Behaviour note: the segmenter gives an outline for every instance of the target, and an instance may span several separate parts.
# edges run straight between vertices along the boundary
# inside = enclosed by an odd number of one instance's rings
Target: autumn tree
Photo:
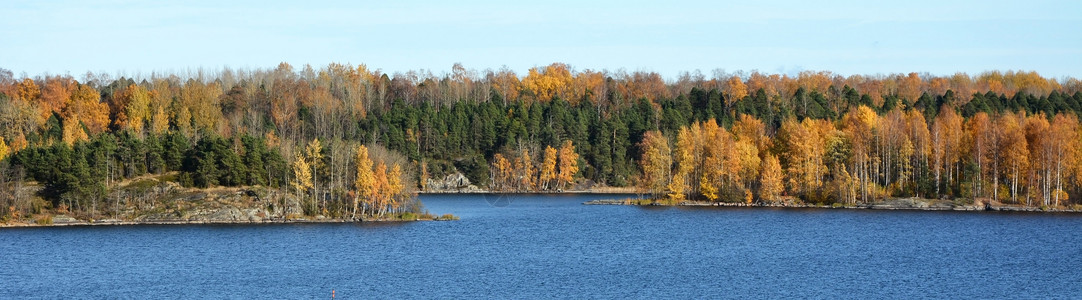
[[[290,182],[298,197],[304,197],[313,186],[311,168],[304,156],[298,153],[294,159],[291,165],[293,173],[293,180]]]
[[[951,107],[943,106],[935,119],[931,133],[935,164],[934,164],[936,187],[936,194],[942,193],[940,185],[945,181],[949,184],[953,182],[961,155],[962,129],[962,119]],[[946,178],[942,178],[943,173],[946,173]]]
[[[671,151],[667,140],[659,131],[649,131],[644,134],[640,147],[642,150],[642,155],[639,162],[643,172],[643,176],[641,180],[641,186],[644,191],[652,195],[653,199],[659,199],[664,194],[668,187],[672,162]]]
[[[496,191],[505,191],[509,190],[512,183],[512,177],[514,172],[512,164],[510,160],[506,159],[504,155],[498,153],[493,156],[492,165],[489,169],[491,173],[490,176],[491,188]]]
[[[545,147],[543,160],[539,174],[539,183],[543,190],[549,190],[551,182],[557,178],[557,170],[558,150],[550,146]]]
[[[387,211],[389,204],[388,202],[391,195],[389,193],[389,183],[386,164],[381,161],[376,166],[374,172],[374,188],[377,192],[374,196],[374,201],[379,216],[382,217]]]
[[[8,145],[2,137],[0,137],[0,161],[7,157],[10,151],[10,149]]]
[[[569,184],[574,184],[574,178],[578,171],[578,155],[575,151],[575,148],[571,140],[565,140],[559,151],[559,172],[557,176],[559,189],[564,189]]]
[[[739,76],[731,76],[726,82],[727,87],[726,94],[725,102],[727,107],[732,106],[733,103],[742,99],[748,95],[748,91],[746,86],[742,80]]]
[[[320,196],[322,187],[320,180],[321,174],[325,164],[324,161],[323,146],[319,139],[317,138],[309,142],[304,149],[304,158],[310,170],[312,186],[315,190],[314,196],[318,197],[322,201],[321,206],[322,211],[326,209],[326,197]]]
[[[39,92],[36,85],[25,84],[20,86],[20,90],[17,94],[17,99],[35,99],[30,97],[36,97],[40,94],[41,100],[41,114],[43,119],[55,113],[59,114],[63,112],[72,101],[72,97],[78,87],[78,83],[69,76],[59,76],[47,78],[42,88]],[[34,83],[26,78],[23,82]]]
[[[31,78],[25,78],[16,84],[15,83],[14,91],[9,95],[14,101],[18,102],[29,103],[35,101],[42,96],[42,90]],[[48,113],[52,114],[53,110],[48,109]]]
[[[1030,115],[1025,118],[1024,129],[1025,135],[1029,149],[1029,161],[1030,165],[1026,177],[1026,205],[1034,205],[1037,200],[1041,201],[1041,205],[1048,206],[1051,198],[1052,161],[1053,159],[1052,146],[1054,143],[1050,134],[1050,124],[1046,116],[1042,114]]]
[[[910,110],[906,115],[906,132],[907,138],[911,143],[912,151],[903,151],[906,157],[906,164],[902,167],[910,171],[905,176],[906,178],[913,177],[911,181],[915,195],[927,195],[933,192],[930,187],[926,189],[920,184],[928,182],[925,170],[930,170],[933,168],[931,164],[932,150],[932,143],[931,134],[925,118],[923,114],[916,110]]]
[[[898,96],[915,102],[918,97],[919,99],[921,92],[921,85],[922,81],[917,73],[913,72],[903,77],[899,76]]]
[[[182,105],[187,111],[188,118],[180,117],[177,122],[182,122],[186,119],[190,120],[195,129],[202,129],[217,132],[218,128],[218,122],[221,118],[222,112],[220,108],[220,102],[221,89],[217,83],[206,84],[198,80],[190,79],[181,89],[178,104]]]
[[[966,133],[965,137],[968,147],[970,155],[969,159],[976,168],[975,174],[976,178],[973,182],[973,197],[982,197],[984,194],[983,183],[989,170],[995,158],[992,150],[996,142],[993,132],[991,120],[985,112],[980,112],[966,121],[965,126]]]
[[[874,127],[877,123],[877,114],[866,106],[861,105],[856,109],[849,111],[843,119],[844,131],[848,138],[851,151],[850,170],[847,175],[855,175],[861,198],[860,200],[865,202],[869,201],[870,187],[873,183],[872,172],[873,174],[872,157],[875,138]]]
[[[567,64],[555,63],[541,69],[537,67],[531,68],[526,77],[522,79],[522,90],[533,94],[535,99],[539,101],[547,101],[557,97],[566,98],[567,89],[572,85],[572,76]]]
[[[536,176],[533,164],[533,160],[528,149],[523,149],[520,154],[516,157],[514,165],[515,175],[515,185],[517,191],[531,191],[535,189],[535,184],[534,179]]]
[[[766,154],[762,162],[760,177],[759,197],[765,202],[774,203],[780,201],[780,197],[784,190],[784,179],[779,161],[774,155]]]
[[[147,89],[141,86],[132,84],[127,88],[128,96],[130,97],[124,110],[124,113],[126,121],[124,125],[137,133],[142,134],[144,126],[147,121],[152,119],[151,108],[151,94]]]
[[[385,192],[388,198],[392,213],[398,212],[401,207],[404,196],[405,188],[401,166],[397,163],[392,165],[390,172],[387,175],[387,188]]]
[[[1053,205],[1058,207],[1066,194],[1064,186],[1065,178],[1065,173],[1074,165],[1078,163],[1076,160],[1080,146],[1079,139],[1079,123],[1077,118],[1073,115],[1057,114],[1054,118],[1051,124],[1051,130],[1048,132],[1050,145],[1050,168],[1054,174],[1049,174],[1049,185],[1054,186],[1051,189]]]
[[[695,154],[699,150],[696,146],[695,136],[688,127],[681,127],[678,132],[675,147],[673,150],[673,157],[676,167],[671,181],[668,186],[670,200],[684,200],[690,193],[687,181],[696,167]]]
[[[725,129],[718,126],[715,120],[711,119],[701,125],[701,133],[703,158],[702,169],[699,181],[699,187],[700,193],[710,201],[715,201],[719,199],[721,190],[726,181],[731,180],[733,175],[732,169],[741,167],[739,164],[732,164],[729,151],[732,146],[732,140],[729,134]]]
[[[1001,147],[997,149],[997,156],[1001,157],[1007,165],[1003,170],[1005,179],[1010,185],[1010,197],[1013,203],[1020,203],[1018,199],[1019,187],[1021,187],[1024,174],[1028,168],[1030,155],[1029,148],[1024,129],[1024,117],[1011,113],[1007,113],[1000,116],[997,120],[997,127],[1001,128]]]
[[[107,104],[100,102],[100,95],[98,91],[87,85],[79,84],[71,94],[70,102],[66,105],[62,107],[63,111],[62,113],[64,122],[64,141],[70,144],[82,140],[86,140],[89,135],[94,135],[105,131],[109,122]]]
[[[353,202],[353,218],[356,219],[357,210],[362,198],[364,199],[365,207],[372,206],[371,200],[375,199],[379,192],[376,188],[375,178],[373,171],[373,163],[369,157],[368,148],[361,144],[356,150],[354,159],[356,167],[356,172],[354,186],[355,192]],[[363,207],[361,213],[364,214]]]
[[[823,178],[827,170],[824,160],[826,141],[822,128],[833,127],[829,122],[818,120],[808,119],[798,122],[792,119],[788,119],[782,123],[779,134],[785,142],[783,146],[787,150],[783,153],[788,163],[787,170],[789,186],[793,192],[807,196],[817,191],[823,185]]]
[[[150,117],[146,120],[149,132],[158,135],[164,134],[169,129],[171,116],[170,106],[172,105],[171,92],[166,82],[159,80],[155,80],[155,82],[148,87],[148,94],[150,101],[148,108]]]
[[[736,154],[735,161],[739,162],[739,176],[743,181],[745,191],[749,193],[754,190],[752,185],[757,177],[758,179],[761,166],[760,152],[766,149],[768,138],[765,134],[764,126],[761,121],[754,117],[749,115],[741,115],[739,119],[734,123],[732,132],[735,138],[733,146]]]

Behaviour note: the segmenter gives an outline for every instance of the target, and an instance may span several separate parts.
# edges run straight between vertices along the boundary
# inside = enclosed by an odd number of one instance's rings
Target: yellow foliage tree
[[[390,195],[388,194],[389,184],[386,164],[382,162],[379,162],[376,167],[374,173],[374,188],[377,192],[375,195],[375,203],[378,209],[378,213],[381,217],[385,214],[388,207],[388,199]]]
[[[745,187],[745,190],[750,190],[755,178],[758,178],[760,173],[761,161],[758,148],[754,145],[752,141],[746,140],[736,141],[733,147],[736,153],[739,169],[737,178],[740,178]]]
[[[561,147],[559,151],[559,163],[558,184],[560,189],[564,189],[569,184],[574,184],[574,177],[578,171],[578,155],[575,151],[575,148],[571,140],[566,140]]]
[[[1011,113],[1007,113],[1002,115],[997,119],[996,126],[1002,129],[1000,133],[1002,141],[1000,148],[995,150],[999,153],[998,155],[1007,165],[1002,171],[1003,175],[1010,186],[1010,197],[1013,203],[1021,203],[1018,199],[1019,192],[1019,188],[1023,186],[1024,179],[1022,176],[1028,168],[1030,155],[1029,148],[1024,129],[1024,117]]]
[[[530,191],[535,189],[535,182],[534,184],[535,172],[533,162],[528,149],[523,149],[519,156],[515,159],[516,183],[516,190],[523,191]]]
[[[291,165],[293,173],[293,180],[291,181],[291,185],[299,196],[301,196],[309,191],[313,187],[311,169],[305,158],[301,154],[297,154]]]
[[[699,187],[700,193],[710,201],[715,201],[719,199],[719,195],[722,178],[726,174],[725,161],[725,147],[729,145],[722,144],[723,138],[729,135],[723,128],[719,127],[715,120],[711,119],[701,125],[701,131],[703,159],[702,169],[699,181]]]
[[[25,103],[30,103],[41,97],[42,93],[41,89],[31,78],[25,78],[16,84],[15,91],[12,97],[13,100]]]
[[[7,157],[8,154],[10,150],[9,147],[5,141],[1,136],[0,139],[0,160],[2,160]]]
[[[143,128],[145,123],[152,118],[150,107],[151,101],[151,95],[147,89],[137,85],[133,84],[128,87],[130,94],[130,100],[125,108],[125,114],[127,118],[127,127],[138,133],[142,133]]]
[[[374,200],[379,191],[376,189],[375,178],[373,171],[373,163],[369,158],[368,150],[366,146],[362,145],[356,150],[354,158],[356,169],[355,181],[354,184],[355,192],[353,213],[355,218],[361,199],[364,199],[365,207],[372,206],[371,200]],[[364,208],[362,208],[362,216],[364,213]]]
[[[511,162],[498,152],[493,158],[492,165],[490,168],[491,189],[495,191],[504,191],[508,189],[511,181],[510,178],[513,173]]]
[[[204,84],[203,82],[192,79],[187,82],[180,90],[179,103],[189,110],[192,123],[196,129],[201,129],[213,131],[217,130],[218,122],[222,115],[219,99],[222,92],[217,83]]]
[[[556,179],[557,175],[556,171],[558,156],[558,151],[554,148],[550,146],[546,146],[539,176],[539,183],[543,190],[548,190],[552,181]]]
[[[642,156],[639,162],[643,170],[643,177],[640,183],[643,190],[651,195],[655,199],[659,199],[665,192],[668,187],[672,162],[671,151],[667,140],[659,131],[649,131],[644,134],[640,147],[643,152]]]
[[[81,121],[90,135],[100,133],[106,130],[109,122],[108,105],[100,101],[100,95],[98,91],[87,85],[79,85],[71,96],[71,103],[64,108],[63,116],[66,122],[78,123]]]
[[[848,138],[852,153],[850,161],[853,171],[846,174],[856,176],[852,179],[859,185],[861,200],[866,202],[869,201],[870,192],[868,188],[871,183],[873,173],[871,157],[873,149],[873,144],[875,137],[873,133],[878,122],[876,113],[866,106],[862,105],[856,109],[849,111],[843,118],[844,131]]]
[[[150,120],[150,129],[154,134],[159,135],[164,134],[169,128],[169,117],[166,111],[164,106],[160,106],[155,109],[155,112]]]
[[[823,161],[826,140],[820,127],[834,127],[829,122],[806,119],[799,123],[792,119],[788,119],[782,123],[781,134],[787,142],[785,155],[789,164],[788,168],[789,182],[793,192],[806,194],[818,189],[822,184],[822,177],[827,172]]]
[[[686,198],[688,194],[688,186],[687,181],[689,176],[694,170],[696,164],[694,152],[699,151],[696,148],[695,136],[688,127],[681,127],[677,135],[676,146],[673,151],[676,167],[676,171],[669,185],[669,195],[671,200],[682,200]]]
[[[1066,201],[1068,199],[1064,190],[1064,182],[1068,176],[1064,175],[1078,163],[1076,159],[1079,151],[1079,130],[1080,126],[1077,117],[1071,114],[1057,114],[1053,119],[1051,126],[1049,141],[1050,164],[1049,181],[1055,181],[1047,185],[1052,185],[1053,192],[1051,196],[1054,206],[1058,207],[1062,201]]]
[[[962,153],[961,144],[963,134],[962,127],[962,118],[950,106],[943,106],[934,121],[931,132],[934,160],[935,163],[934,168],[937,194],[942,191],[940,182],[945,172],[947,184],[949,184],[954,181],[954,176],[957,172],[956,164],[958,163]]]
[[[79,141],[84,141],[88,139],[88,134],[84,131],[77,118],[73,116],[74,117],[70,117],[62,122],[62,141],[70,146]]]
[[[748,114],[742,114],[738,120],[734,122],[731,132],[736,136],[736,141],[747,141],[753,145],[761,152],[768,148],[770,140],[768,136],[766,135],[765,126],[762,121]]]
[[[767,153],[762,161],[762,171],[760,174],[760,182],[759,195],[762,200],[766,202],[775,203],[780,200],[780,196],[784,190],[784,179],[781,167],[778,158],[775,156]]]
[[[78,87],[78,83],[69,76],[57,76],[46,79],[41,90],[37,91],[35,86],[31,87],[27,86],[25,90],[21,89],[19,94],[23,94],[18,98],[30,99],[34,99],[40,95],[40,113],[42,117],[46,119],[54,113],[63,113],[72,101],[73,94]],[[35,94],[35,98],[25,98]],[[24,83],[28,80],[27,78]]]
[[[401,207],[401,201],[405,189],[402,177],[403,175],[400,165],[396,163],[392,165],[391,171],[387,175],[387,191],[385,192],[390,200],[389,206],[390,205],[392,212],[397,212]]]
[[[537,101],[547,101],[557,97],[566,98],[568,88],[572,85],[573,79],[568,66],[561,63],[555,63],[542,69],[535,67],[530,69],[527,76],[522,81],[522,88],[533,93]]]
[[[319,182],[319,170],[324,166],[322,150],[323,147],[318,138],[311,141],[305,146],[304,157],[310,169],[311,179],[313,188],[317,189],[317,195],[321,186]],[[322,200],[322,209],[326,209],[326,197],[317,197]]]
[[[726,91],[726,98],[725,100],[726,106],[730,106],[737,101],[741,100],[748,95],[747,87],[739,76],[732,76],[726,81],[728,88]]]

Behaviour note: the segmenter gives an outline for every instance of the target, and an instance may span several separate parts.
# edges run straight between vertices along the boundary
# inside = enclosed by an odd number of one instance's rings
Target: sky
[[[825,70],[844,75],[925,72],[935,75],[1003,70],[1036,71],[1047,77],[1082,77],[1082,1],[785,1],[468,1],[219,1],[40,1],[0,0],[0,67],[17,75],[108,73],[117,76],[192,70],[274,68],[281,62],[318,68],[330,63],[363,64],[390,74],[412,70],[428,70],[436,74],[449,73],[456,62],[474,70],[509,68],[522,75],[530,68],[563,61],[577,70],[650,71],[672,79],[684,72],[699,71],[709,78],[715,70],[794,74],[804,70]]]

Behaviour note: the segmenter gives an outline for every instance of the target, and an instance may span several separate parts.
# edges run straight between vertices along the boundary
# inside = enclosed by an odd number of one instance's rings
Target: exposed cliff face
[[[463,193],[482,192],[485,191],[472,184],[468,178],[461,173],[457,172],[450,174],[441,179],[427,179],[424,192],[439,193]]]

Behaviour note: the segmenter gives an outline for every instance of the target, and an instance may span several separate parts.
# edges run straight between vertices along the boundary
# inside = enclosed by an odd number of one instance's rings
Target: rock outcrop
[[[300,201],[293,195],[276,189],[261,187],[194,189],[185,189],[178,186],[165,187],[169,192],[158,196],[154,203],[158,206],[143,210],[137,209],[130,212],[129,219],[141,223],[166,222],[220,223],[249,223],[278,222],[299,219],[303,214]],[[171,182],[167,182],[162,185],[176,185]]]
[[[461,173],[457,172],[450,174],[441,179],[427,179],[424,192],[437,193],[472,193],[483,192],[485,191],[472,184],[468,178]]]

